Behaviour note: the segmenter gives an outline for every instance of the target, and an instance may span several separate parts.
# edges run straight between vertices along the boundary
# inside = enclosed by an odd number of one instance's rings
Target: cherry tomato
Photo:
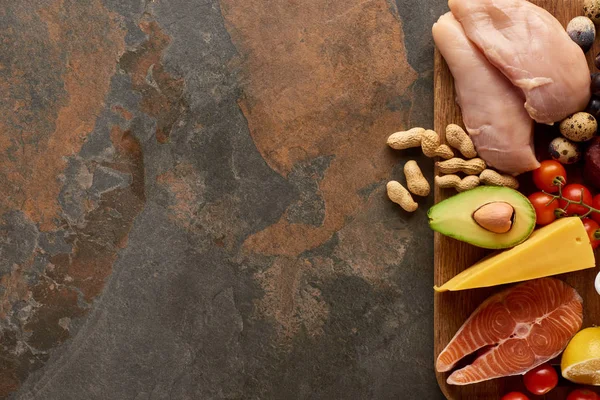
[[[533,171],[533,180],[536,187],[541,190],[551,193],[558,192],[558,186],[556,186],[556,179],[562,179],[564,183],[562,184],[566,184],[567,175],[564,167],[558,161],[552,160],[546,160],[541,162],[541,164],[539,168]]]
[[[600,243],[600,225],[595,221],[589,218],[585,218],[581,220],[583,223],[591,243],[593,249],[596,249]]]
[[[551,195],[541,192],[536,192],[527,197],[534,207],[536,214],[536,223],[539,225],[546,225],[552,222],[556,219],[555,211],[559,204],[558,200],[553,198]]]
[[[583,203],[592,206],[592,195],[590,191],[584,186],[580,184],[570,184],[565,186],[562,190],[562,194],[563,198],[573,201],[578,202],[583,198]],[[577,215],[581,215],[585,214],[589,209],[584,206],[576,204],[571,204],[567,206],[567,202],[564,200],[560,200],[559,204],[560,208],[565,209],[567,216]],[[581,195],[583,190],[583,196]]]
[[[566,400],[599,400],[600,398],[595,392],[585,389],[575,389],[569,393]]]
[[[524,394],[520,392],[512,392],[508,393],[501,398],[501,400],[529,400],[529,398]]]
[[[558,376],[555,370],[550,364],[546,363],[539,366],[528,372],[524,376],[524,384],[528,391],[537,395],[542,395],[549,392],[551,390],[558,384]]]
[[[592,200],[592,207],[596,209],[600,209],[600,194],[598,194],[594,196]],[[600,213],[596,212],[592,212],[590,215],[591,218],[600,224]]]

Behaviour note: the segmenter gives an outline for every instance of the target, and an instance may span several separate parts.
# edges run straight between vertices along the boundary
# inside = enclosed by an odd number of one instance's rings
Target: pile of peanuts
[[[441,175],[435,177],[435,184],[441,188],[453,188],[459,192],[472,189],[481,184],[499,186],[505,186],[518,189],[518,181],[510,175],[504,175],[488,168],[484,160],[477,158],[477,152],[469,136],[459,125],[451,124],[446,127],[446,140],[450,146],[441,143],[440,136],[435,131],[417,127],[404,131],[394,133],[388,137],[387,143],[391,148],[399,150],[417,147],[421,147],[423,154],[428,157],[440,157],[446,160],[435,162]],[[388,197],[408,212],[414,212],[418,207],[411,194],[419,196],[427,196],[430,192],[430,185],[423,175],[416,161],[410,160],[404,166],[404,174],[406,178],[406,189],[399,181],[390,181],[387,185]],[[458,150],[464,158],[455,157],[452,148]],[[466,176],[461,178],[457,173],[462,173]]]

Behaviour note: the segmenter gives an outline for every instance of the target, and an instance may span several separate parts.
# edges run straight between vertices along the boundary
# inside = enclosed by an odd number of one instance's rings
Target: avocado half
[[[458,240],[466,242],[479,247],[490,249],[501,249],[513,247],[527,239],[534,230],[536,222],[535,210],[529,200],[522,194],[516,190],[506,187],[482,186],[458,194],[440,202],[429,209],[428,214],[430,227],[440,233]],[[474,213],[483,206],[497,202],[506,203],[513,207],[512,223],[510,229],[504,233],[494,233],[480,226],[473,217]]]

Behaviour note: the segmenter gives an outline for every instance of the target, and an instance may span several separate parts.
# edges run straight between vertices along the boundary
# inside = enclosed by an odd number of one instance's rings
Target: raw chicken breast
[[[462,27],[450,12],[439,18],[438,22],[434,24],[432,30],[435,43],[448,65],[454,78],[457,100],[461,108],[464,123],[476,147],[478,154],[489,165],[501,171],[515,175],[539,167],[533,148],[533,122],[523,106],[524,99],[521,90],[512,85],[508,79],[486,59],[473,43],[468,40]]]
[[[525,107],[532,118],[541,123],[551,124],[585,108],[590,98],[590,74],[584,53],[579,46],[572,41],[561,24],[546,10],[524,0],[450,0],[449,5],[453,14],[462,25],[469,39],[481,49],[489,61],[510,79],[512,83],[522,89],[526,98]]]

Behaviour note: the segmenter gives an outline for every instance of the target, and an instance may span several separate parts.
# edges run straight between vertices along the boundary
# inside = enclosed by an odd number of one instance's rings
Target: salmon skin
[[[458,331],[450,342],[437,358],[436,367],[438,372],[450,371],[461,358],[483,348],[487,349],[473,363],[453,372],[447,379],[447,384],[464,385],[506,376],[524,374],[528,371],[560,354],[574,334],[581,328],[583,317],[582,297],[572,287],[555,278],[543,278],[530,281],[517,285],[491,296],[476,309]]]

